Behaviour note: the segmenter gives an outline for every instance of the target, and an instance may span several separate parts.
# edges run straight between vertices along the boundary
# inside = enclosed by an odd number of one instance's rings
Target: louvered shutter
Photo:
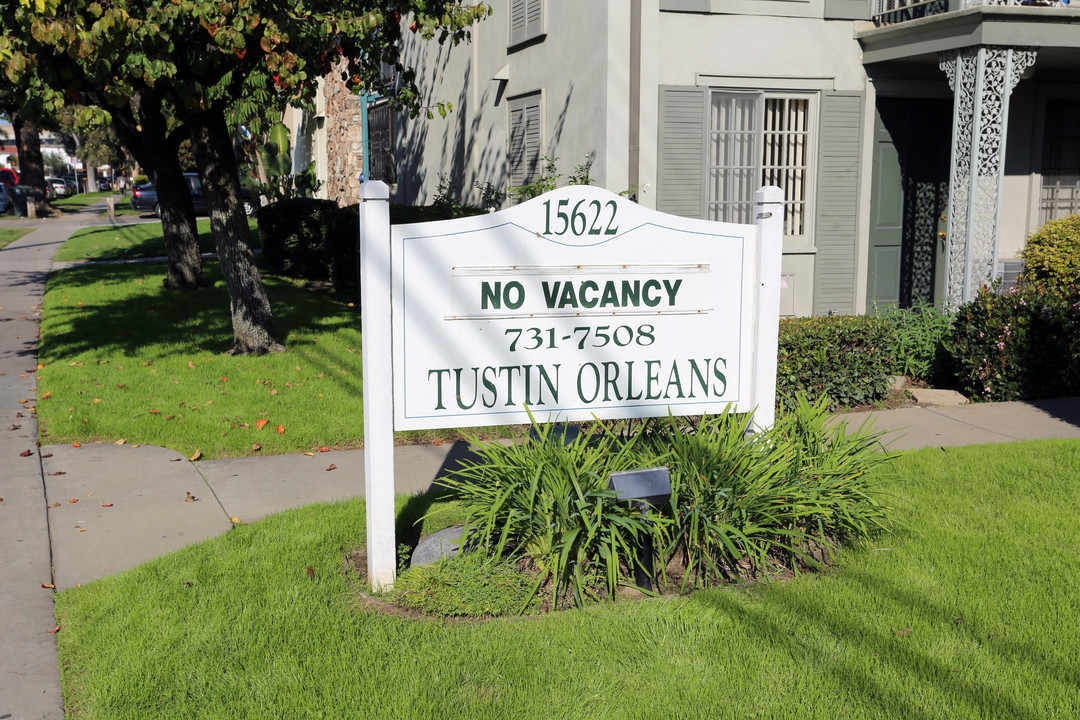
[[[510,172],[510,185],[517,187],[535,180],[539,173],[542,148],[541,105],[541,95],[537,93],[509,100],[509,116],[508,160]]]
[[[543,34],[543,0],[510,0],[510,22],[509,45],[515,45]]]
[[[858,203],[860,188],[860,152],[862,132],[863,95],[850,93],[824,93],[821,98],[821,114],[814,242],[816,248],[814,292],[814,313],[820,315],[832,311],[842,314],[854,314],[855,298],[857,251]]]
[[[694,87],[663,87],[660,89],[657,188],[657,210],[685,217],[706,218],[706,89]]]

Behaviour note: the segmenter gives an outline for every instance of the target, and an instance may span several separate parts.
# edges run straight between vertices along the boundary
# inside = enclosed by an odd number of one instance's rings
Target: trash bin
[[[11,198],[15,216],[20,217],[27,217],[27,201],[31,187],[27,185],[13,185],[8,187],[8,193]]]

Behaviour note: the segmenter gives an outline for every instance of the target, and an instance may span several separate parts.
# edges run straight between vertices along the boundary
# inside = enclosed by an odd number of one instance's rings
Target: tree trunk
[[[283,351],[284,347],[275,339],[271,308],[249,244],[249,228],[243,205],[237,174],[236,160],[224,112],[212,110],[190,112],[185,121],[190,130],[204,193],[207,200],[215,242],[230,299],[234,341],[230,354],[260,354]]]
[[[168,274],[162,285],[167,289],[194,289],[208,284],[203,275],[196,223],[190,192],[176,153],[169,144],[167,122],[161,111],[161,99],[146,88],[135,91],[132,101],[138,120],[121,110],[112,110],[114,130],[128,150],[147,171],[148,175],[158,194],[164,240],[168,262]]]
[[[39,135],[36,123],[21,117],[19,113],[14,113],[12,117],[13,128],[17,138],[19,161],[19,174],[20,184],[30,186],[29,195],[33,200],[36,207],[44,209],[45,201],[45,175]]]

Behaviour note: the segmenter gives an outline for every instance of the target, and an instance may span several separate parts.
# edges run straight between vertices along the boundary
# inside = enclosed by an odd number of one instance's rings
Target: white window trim
[[[820,121],[820,92],[802,87],[795,88],[785,87],[759,87],[753,89],[762,94],[761,111],[757,129],[760,146],[759,171],[764,160],[764,105],[766,100],[777,98],[807,100],[807,118],[809,125],[808,129],[806,153],[807,161],[805,183],[805,216],[803,220],[803,233],[799,235],[784,235],[784,247],[813,247],[814,229],[816,213],[816,186],[818,167],[818,140]],[[746,93],[749,87],[743,83],[736,86],[708,86],[711,106],[711,93]],[[710,172],[707,164],[705,181],[709,192]]]

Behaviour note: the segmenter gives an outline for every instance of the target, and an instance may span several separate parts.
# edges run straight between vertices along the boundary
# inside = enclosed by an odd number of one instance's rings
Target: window
[[[509,27],[509,46],[513,46],[541,36],[543,35],[543,0],[510,0]]]
[[[389,102],[382,102],[368,106],[368,135],[370,156],[369,161],[370,180],[380,180],[392,185],[397,182],[393,151],[394,147],[394,135],[393,112]]]
[[[538,92],[509,100],[508,148],[507,155],[511,186],[519,187],[537,179],[541,170],[540,163],[543,140],[542,133],[542,95]]]
[[[709,137],[707,219],[741,223],[753,223],[753,192],[762,185],[776,185],[785,191],[785,237],[789,240],[810,238],[808,225],[810,193],[811,96],[755,92],[716,91],[711,94]]]
[[[1042,165],[1042,185],[1040,197],[1040,225],[1050,220],[1062,218],[1072,214],[1080,213],[1080,100],[1052,100],[1047,102]]]

